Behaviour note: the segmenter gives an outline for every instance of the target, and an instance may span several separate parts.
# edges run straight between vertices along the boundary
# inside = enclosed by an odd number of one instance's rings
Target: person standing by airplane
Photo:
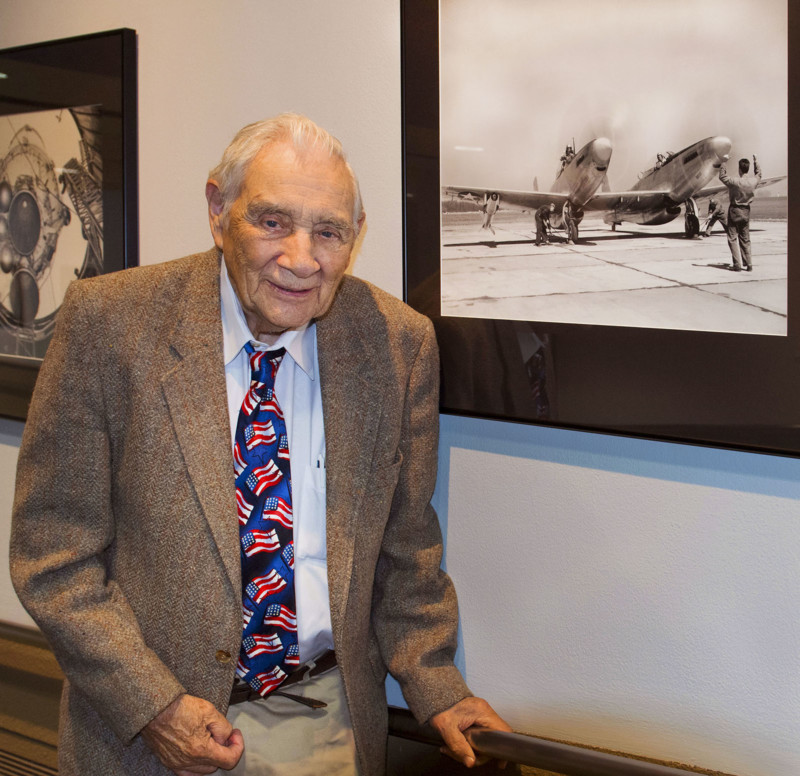
[[[720,168],[719,179],[728,189],[730,201],[728,212],[727,237],[733,263],[733,271],[742,271],[743,267],[747,271],[752,271],[751,251],[749,225],[750,215],[750,205],[755,195],[755,191],[761,180],[761,171],[755,155],[753,155],[753,164],[754,174],[750,175],[750,161],[746,158],[739,159],[739,176],[729,176],[724,165]]]
[[[723,228],[727,231],[727,219],[725,214],[716,199],[712,198],[708,204],[707,220],[703,232],[703,236],[708,237],[711,233],[713,225],[718,221],[722,224]]]
[[[499,207],[499,196],[496,192],[492,192],[490,195],[486,195],[482,209],[485,214],[482,229],[490,229],[494,236],[495,231],[491,224],[493,216]]]
[[[536,233],[536,239],[535,243],[537,246],[543,244],[549,244],[550,215],[555,211],[555,204],[551,203],[548,205],[544,205],[537,209],[535,213]]]

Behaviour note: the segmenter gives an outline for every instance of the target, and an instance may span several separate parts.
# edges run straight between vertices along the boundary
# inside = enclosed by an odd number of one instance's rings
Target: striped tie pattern
[[[255,350],[250,342],[245,345],[251,368],[251,384],[240,409],[234,444],[234,464],[242,569],[243,636],[236,674],[263,697],[274,691],[299,664],[294,583],[293,524],[288,438],[282,411],[274,392],[275,377],[284,354],[284,349],[268,352]]]

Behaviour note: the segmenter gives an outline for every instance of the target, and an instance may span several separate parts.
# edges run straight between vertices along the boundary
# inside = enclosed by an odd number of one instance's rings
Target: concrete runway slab
[[[701,290],[718,295],[726,296],[749,306],[786,317],[788,312],[788,307],[786,293],[786,282],[780,279],[768,280],[744,282],[719,286],[700,286]]]
[[[449,214],[444,218],[442,262],[442,311],[445,315],[624,326],[785,335],[787,315],[787,258],[788,230],[786,221],[754,221],[750,225],[754,272],[733,272],[725,233],[717,230],[708,238],[685,239],[682,219],[657,227],[625,225],[613,231],[599,220],[583,220],[578,245],[567,244],[557,232],[551,245],[535,246],[530,217],[507,214],[493,222],[495,233],[480,229],[481,214]]]

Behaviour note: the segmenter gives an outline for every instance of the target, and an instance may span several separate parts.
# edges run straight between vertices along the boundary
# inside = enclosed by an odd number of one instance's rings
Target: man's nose
[[[295,229],[283,242],[281,255],[278,260],[279,265],[292,272],[295,276],[303,278],[308,277],[313,274],[320,268],[314,254],[314,241],[311,233],[303,229]]]

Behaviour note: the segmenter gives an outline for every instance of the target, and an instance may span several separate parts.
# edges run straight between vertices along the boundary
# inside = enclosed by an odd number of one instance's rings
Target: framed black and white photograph
[[[138,263],[136,101],[136,38],[133,30],[119,30],[0,51],[0,414],[24,418],[38,368],[47,349],[67,286],[73,280],[118,270]]]
[[[795,398],[799,369],[789,188],[792,183],[792,17],[785,0],[689,3],[660,0],[569,0],[558,5],[512,0],[488,4],[465,0],[403,0],[403,36],[406,298],[434,320],[442,354],[442,409],[448,412],[787,454],[800,454],[800,405]]]

